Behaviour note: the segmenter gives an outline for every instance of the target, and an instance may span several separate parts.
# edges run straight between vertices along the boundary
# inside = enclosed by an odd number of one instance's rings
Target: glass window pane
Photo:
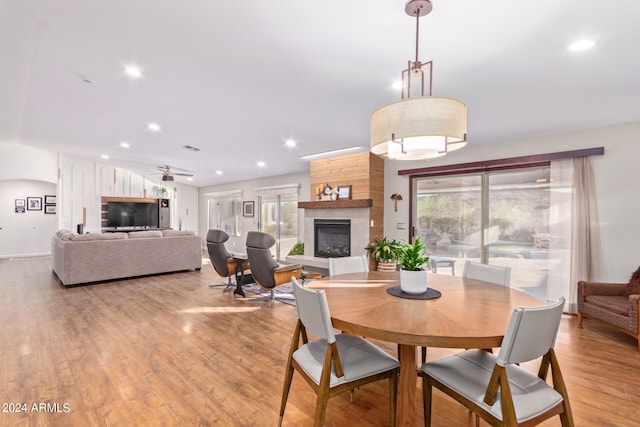
[[[417,181],[416,195],[416,205],[415,236],[419,236],[427,248],[433,261],[443,261],[435,267],[442,266],[443,270],[437,273],[455,273],[460,276],[465,258],[480,260],[481,256],[481,175],[462,175],[455,176],[421,179]]]
[[[208,200],[208,229],[220,229],[226,232],[231,236],[237,237],[240,236],[240,219],[242,202],[240,193],[236,194],[213,198]]]
[[[511,267],[511,287],[520,289],[545,301],[547,297],[547,274],[549,267],[549,258],[548,253],[550,237],[549,230],[550,199],[549,184],[549,168],[533,168],[521,170],[489,174],[489,221],[486,234],[486,244],[489,264]]]

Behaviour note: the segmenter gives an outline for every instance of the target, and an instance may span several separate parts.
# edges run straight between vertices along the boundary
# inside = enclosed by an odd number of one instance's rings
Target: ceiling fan
[[[162,181],[174,181],[174,175],[178,176],[193,177],[193,173],[182,173],[174,172],[172,171],[172,167],[168,165],[162,165],[157,168],[161,173],[162,171]],[[181,169],[173,168],[174,169],[180,170]]]

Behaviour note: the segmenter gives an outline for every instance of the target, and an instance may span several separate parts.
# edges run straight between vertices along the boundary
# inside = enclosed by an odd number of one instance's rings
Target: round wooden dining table
[[[542,301],[525,293],[506,287],[472,279],[429,273],[427,281],[428,287],[440,291],[441,296],[433,299],[410,299],[387,294],[387,288],[399,286],[399,272],[373,272],[353,273],[322,278],[309,283],[307,287],[325,290],[334,327],[343,331],[373,339],[399,344],[400,372],[398,388],[397,426],[415,425],[417,380],[416,373],[416,346],[470,349],[499,347],[514,307],[533,307],[543,305]]]

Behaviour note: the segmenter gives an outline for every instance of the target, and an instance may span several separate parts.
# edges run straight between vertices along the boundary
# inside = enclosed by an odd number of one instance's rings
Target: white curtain
[[[578,157],[571,159],[564,159],[551,162],[550,231],[551,237],[549,251],[551,261],[548,279],[548,300],[553,301],[564,295],[567,300],[565,311],[569,313],[577,313],[577,280],[598,280],[601,275],[601,262],[600,237],[594,176],[589,157]]]

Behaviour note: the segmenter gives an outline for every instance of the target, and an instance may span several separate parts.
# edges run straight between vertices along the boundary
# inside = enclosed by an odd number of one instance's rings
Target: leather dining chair
[[[391,424],[395,425],[396,398],[399,361],[364,338],[347,333],[335,334],[324,289],[316,290],[301,286],[296,279],[292,279],[298,317],[288,357],[278,425],[282,424],[286,405],[294,371],[298,372],[314,390],[317,396],[314,420],[314,426],[322,426],[324,422],[328,399],[338,394],[372,382],[385,379],[389,380],[389,395]],[[319,338],[309,342],[308,333]]]
[[[240,271],[238,267],[238,263],[226,249],[224,243],[229,239],[229,235],[225,231],[216,229],[210,229],[207,234],[206,239],[207,250],[214,269],[217,274],[223,277],[227,277],[227,281],[220,284],[213,284],[209,287],[221,286],[225,286],[223,292],[236,285],[232,281],[231,276],[235,274],[237,282]],[[249,269],[249,265],[248,261],[243,261],[241,267],[243,271]]]
[[[466,260],[464,266],[462,276],[464,278],[471,278],[505,286],[510,286],[511,268],[491,265]]]
[[[341,274],[363,272],[369,272],[368,258],[363,254],[362,256],[338,257],[328,259],[329,263],[329,276],[332,276]]]
[[[448,357],[423,364],[418,375],[422,376],[425,426],[431,426],[432,398],[432,388],[437,388],[460,403],[493,426],[533,426],[558,414],[563,427],[574,425],[567,391],[554,349],[565,300],[562,296],[557,302],[546,306],[530,308],[517,307],[513,310],[498,356],[483,350],[477,349],[467,350]],[[537,375],[518,364],[541,359]],[[546,382],[546,377],[551,369],[552,385]]]

